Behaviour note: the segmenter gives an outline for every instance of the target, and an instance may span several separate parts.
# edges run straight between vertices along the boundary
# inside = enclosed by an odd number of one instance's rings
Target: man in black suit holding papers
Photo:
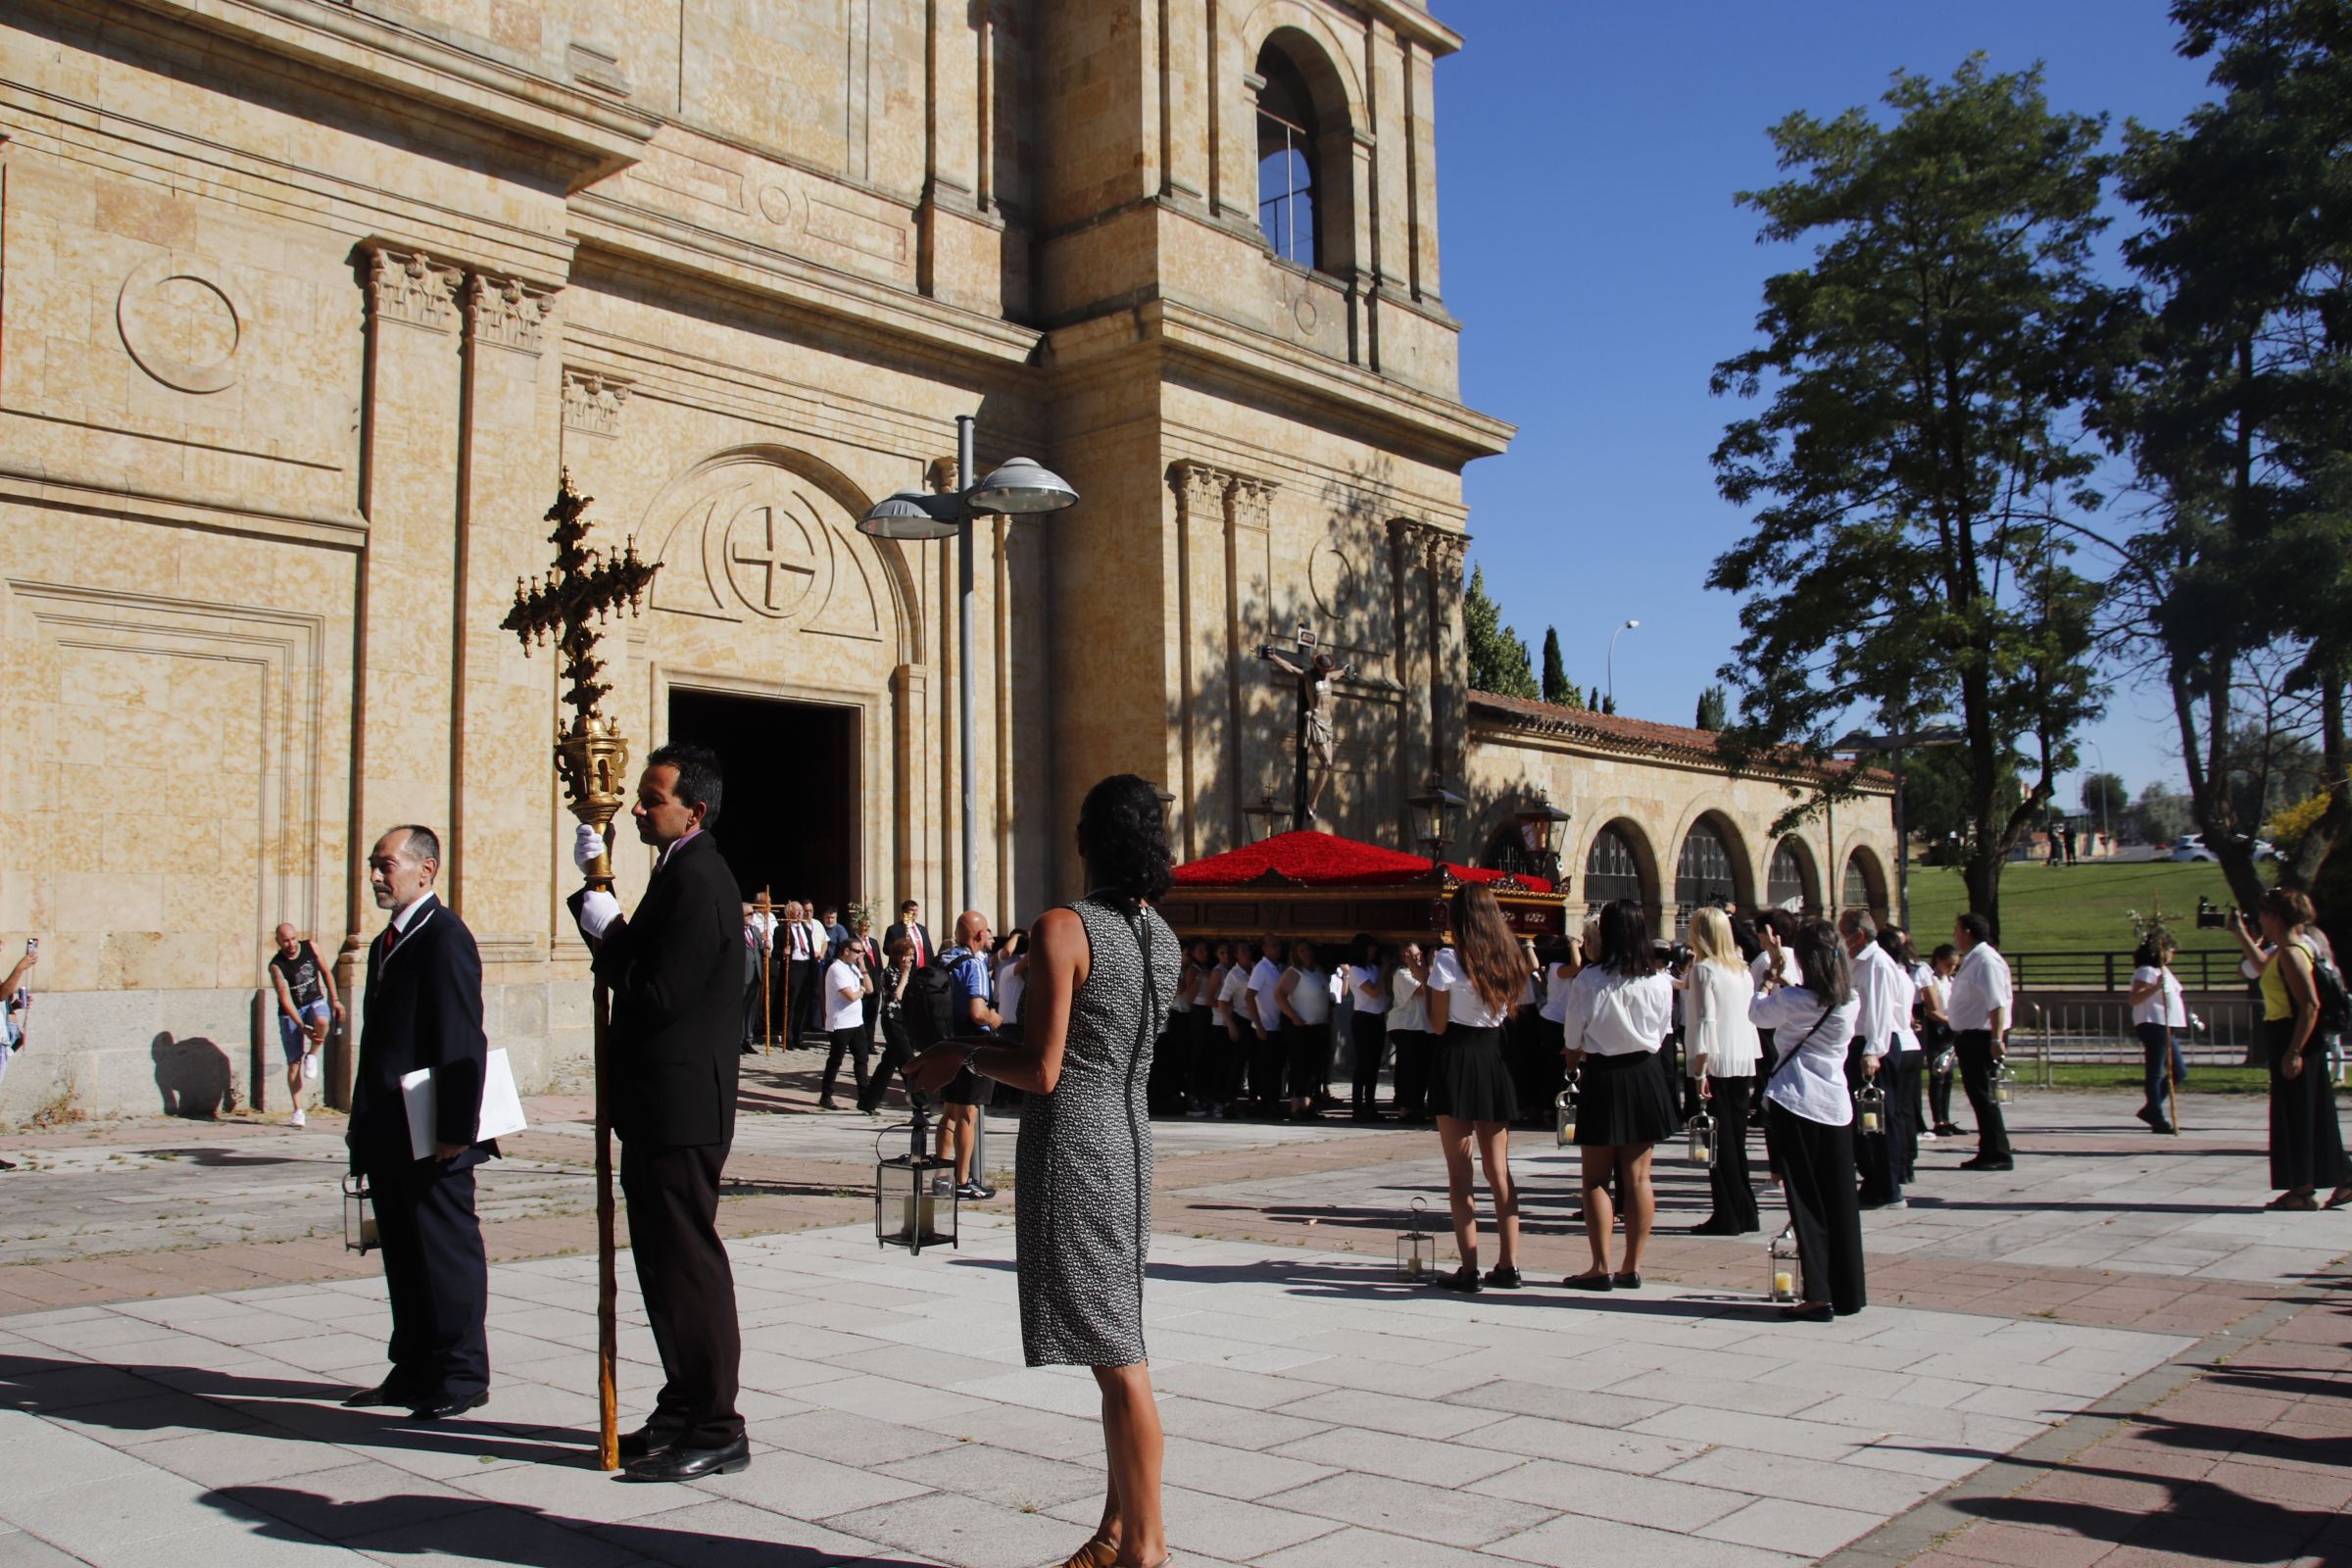
[[[625,1480],[685,1481],[747,1469],[750,1451],[736,1404],[741,1346],[731,1268],[715,1221],[719,1186],[734,1128],[744,979],[740,892],[709,830],[719,813],[722,782],[716,757],[705,748],[675,743],[651,753],[631,809],[641,841],[660,852],[634,917],[624,918],[612,893],[582,889],[569,904],[595,954],[592,967],[612,995],[610,1103],[623,1150],[620,1174],[637,1275],[666,1380],[643,1428],[620,1439]],[[585,869],[604,848],[596,830],[583,824],[573,858]]]
[[[347,1138],[352,1169],[366,1178],[372,1195],[393,1321],[388,1353],[393,1368],[379,1385],[346,1397],[347,1406],[404,1406],[423,1420],[454,1416],[487,1402],[486,1262],[475,1207],[475,1168],[497,1152],[496,1144],[476,1141],[487,1058],[479,955],[469,930],[432,892],[443,854],[436,834],[420,825],[393,828],[376,843],[367,864],[376,904],[391,912],[390,923],[369,947],[359,1054]],[[432,1074],[416,1113],[432,1117],[427,1153],[418,1157],[402,1080],[421,1068]]]

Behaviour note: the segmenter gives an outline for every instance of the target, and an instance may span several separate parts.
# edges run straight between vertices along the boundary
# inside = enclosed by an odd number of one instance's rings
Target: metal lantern
[[[1883,1089],[1874,1081],[1865,1085],[1855,1096],[1858,1129],[1862,1135],[1875,1135],[1884,1130],[1885,1096]]]
[[[1798,1299],[1797,1289],[1800,1276],[1799,1257],[1791,1224],[1786,1226],[1770,1243],[1768,1250],[1770,1269],[1770,1300],[1781,1303],[1793,1303]]]
[[[1995,1063],[1991,1072],[1989,1088],[1994,1103],[2001,1105],[2009,1104],[2013,1099],[2016,1076],[2004,1059]]]
[[[1404,1225],[1396,1238],[1397,1278],[1405,1283],[1424,1283],[1433,1276],[1435,1267],[1433,1239],[1425,1228],[1426,1200],[1417,1196],[1410,1201]]]
[[[1687,1149],[1690,1159],[1700,1166],[1711,1168],[1716,1158],[1716,1122],[1709,1112],[1701,1110],[1689,1122],[1687,1130]]]
[[[1576,1143],[1578,1099],[1574,1088],[1561,1090],[1555,1099],[1555,1144],[1559,1147],[1571,1147]]]
[[[953,1179],[954,1160],[933,1157],[927,1152],[929,1121],[920,1101],[913,1106],[908,1152],[877,1160],[875,1182],[875,1231],[878,1247],[901,1247],[917,1255],[926,1247],[944,1244],[958,1248],[957,1200]]]
[[[380,1239],[370,1192],[365,1175],[347,1175],[342,1179],[343,1228],[347,1250],[365,1254],[380,1247]]]

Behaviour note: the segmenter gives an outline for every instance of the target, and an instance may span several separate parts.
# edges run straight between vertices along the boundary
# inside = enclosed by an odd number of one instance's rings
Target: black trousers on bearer
[[[485,1252],[475,1210],[475,1168],[483,1161],[485,1146],[476,1146],[446,1164],[435,1159],[386,1161],[366,1170],[376,1219],[393,1325],[387,1350],[392,1370],[385,1383],[419,1407],[484,1391],[490,1382],[486,1332],[487,1277]]]
[[[730,1145],[644,1145],[623,1140],[620,1177],[636,1272],[665,1380],[645,1428],[660,1441],[697,1447],[724,1446],[744,1435],[744,1422],[737,1410],[741,1343],[734,1286],[727,1252],[715,1226],[718,1187]]]
[[[1991,1033],[1984,1030],[1959,1031],[1954,1038],[1957,1063],[1966,1097],[1976,1121],[1979,1138],[1979,1157],[1991,1160],[2010,1160],[2014,1156],[2001,1110],[1991,1096],[1991,1076],[1994,1065]]]
[[[1854,1152],[1854,1131],[1852,1125],[1826,1125],[1794,1114],[1777,1102],[1767,1102],[1767,1140],[1782,1179],[1800,1256],[1803,1300],[1830,1303],[1840,1316],[1861,1310],[1867,1303]]]

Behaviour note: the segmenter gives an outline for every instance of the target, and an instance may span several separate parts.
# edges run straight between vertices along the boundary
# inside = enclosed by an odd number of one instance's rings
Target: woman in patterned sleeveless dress
[[[1152,906],[1168,888],[1173,858],[1154,787],[1135,775],[1116,775],[1094,786],[1081,808],[1076,843],[1096,892],[1040,919],[1032,932],[1022,1043],[944,1042],[908,1066],[906,1077],[924,1090],[946,1083],[963,1066],[1024,1091],[1023,1124],[1016,1154],[1016,1246],[1022,1334],[1028,1365],[1088,1365],[1101,1386],[1109,1483],[1102,1523],[1064,1568],[1157,1568],[1168,1561],[1161,1512],[1160,1474],[1163,1441],[1143,1336],[1142,1301],[1150,1225],[1152,1144],[1147,1098],[1153,1043],[1165,1024],[1184,964],[1178,941]]]

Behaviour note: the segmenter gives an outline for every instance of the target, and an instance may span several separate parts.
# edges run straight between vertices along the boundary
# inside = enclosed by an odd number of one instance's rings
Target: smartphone
[[[39,950],[39,942],[37,938],[27,938],[25,951],[27,956],[36,956]]]

